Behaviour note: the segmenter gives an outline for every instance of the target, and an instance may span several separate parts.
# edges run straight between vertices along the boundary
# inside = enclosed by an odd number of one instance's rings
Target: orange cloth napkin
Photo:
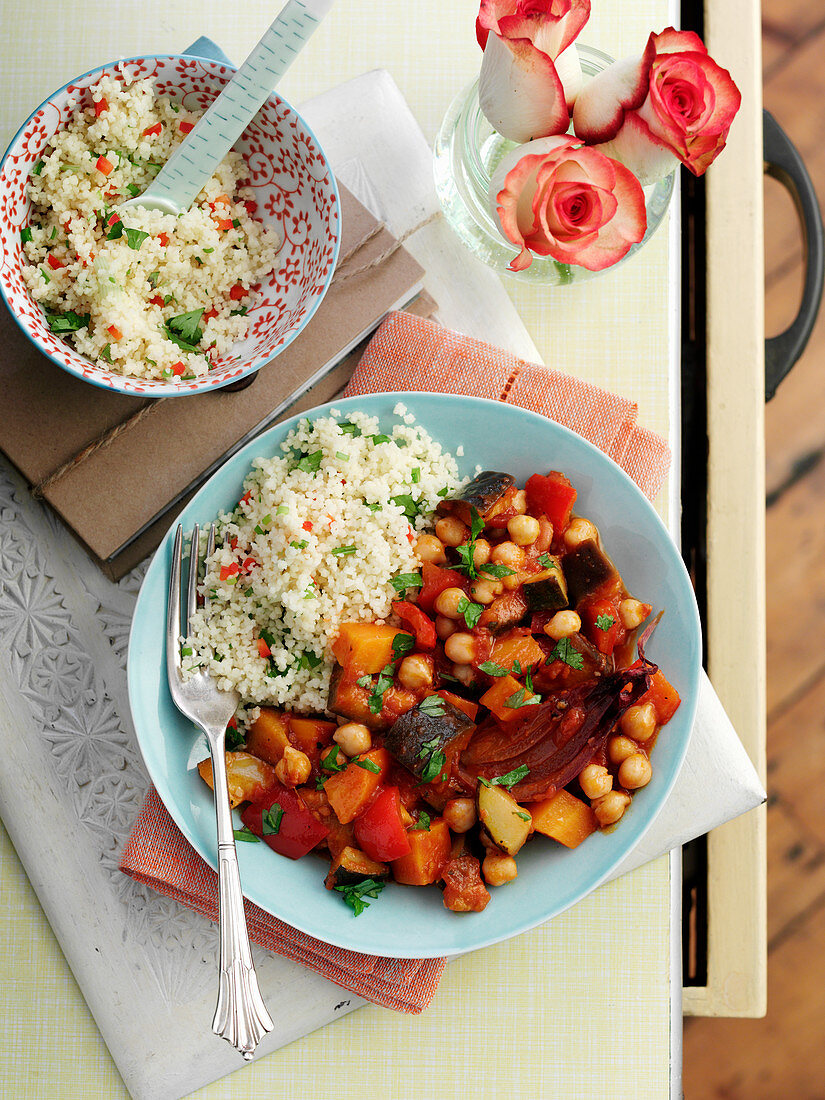
[[[655,495],[667,472],[671,456],[663,439],[636,425],[637,408],[632,402],[552,369],[518,359],[507,352],[409,314],[395,312],[381,325],[356,369],[345,395],[412,390],[467,394],[515,404],[543,414],[584,436],[624,468],[649,498]],[[419,1013],[432,1001],[446,960],[396,960],[367,955],[331,946],[287,925],[246,901],[246,914],[251,941],[302,964],[368,1000],[401,1011]],[[148,795],[123,852],[119,868],[127,874],[217,921],[217,877],[184,839],[153,789]]]

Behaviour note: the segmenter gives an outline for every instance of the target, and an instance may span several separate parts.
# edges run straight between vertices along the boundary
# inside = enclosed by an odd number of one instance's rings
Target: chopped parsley
[[[503,564],[490,562],[480,566],[480,571],[499,579],[509,576],[515,575],[515,570]]]
[[[40,175],[44,166],[44,161],[40,160],[33,165],[32,172],[33,175]]]
[[[122,221],[118,220],[111,225],[106,235],[106,240],[114,240],[122,238],[124,227]]]
[[[466,625],[468,629],[473,629],[479,621],[484,609],[483,605],[474,603],[469,600],[465,597],[462,597],[457,604],[457,611],[463,615]]]
[[[348,423],[338,426],[342,434],[350,435],[356,438],[362,436],[362,430],[356,425],[351,423]]]
[[[487,660],[479,664],[478,667],[482,672],[494,677],[502,677],[508,675],[510,670],[502,666],[491,660]]]
[[[144,240],[148,238],[149,234],[147,232],[131,228],[125,228],[124,233],[126,237],[128,247],[133,250],[139,250]]]
[[[394,636],[392,643],[392,650],[393,660],[398,660],[415,648],[415,640],[411,635],[404,633],[399,633]]]
[[[137,185],[129,183],[131,184],[127,184],[127,189],[132,197],[137,197],[140,193],[140,189]]]
[[[228,726],[226,730],[225,741],[225,747],[227,751],[235,751],[244,741],[243,733],[235,726]],[[215,653],[215,660],[223,659],[220,655]]]
[[[298,550],[302,550],[308,546],[308,541],[304,539],[304,540],[297,541],[293,540],[290,544],[291,547]]]
[[[304,669],[313,670],[323,663],[323,657],[318,655],[311,651],[304,651],[296,666],[299,670]]]
[[[516,816],[522,820],[528,822],[531,820],[531,816],[527,813],[519,811],[516,811]]]
[[[262,813],[262,832],[264,836],[271,835],[275,835],[279,833],[284,812],[282,807],[276,802],[267,810]]]
[[[202,340],[203,334],[199,324],[204,312],[204,307],[170,318],[163,326],[167,337],[181,349],[187,351],[197,351],[196,345]],[[167,304],[165,299],[163,304]]]
[[[392,502],[402,509],[403,513],[408,520],[412,522],[416,519],[419,513],[419,503],[415,501],[411,495],[407,494],[400,494],[391,498]]]
[[[420,810],[417,813],[416,823],[411,827],[411,831],[425,830],[429,831],[431,822],[431,817],[426,811]]]
[[[503,775],[489,779],[479,776],[479,782],[488,787],[497,786],[501,786],[505,788],[511,788],[525,778],[529,774],[530,770],[527,765],[522,765],[517,768]]]
[[[333,773],[339,772],[345,769],[347,765],[346,762],[341,763],[338,759],[340,752],[339,746],[335,745],[325,755],[321,757],[320,764],[321,769],[328,772]]]
[[[320,468],[324,452],[320,449],[309,454],[304,455],[298,462],[295,468],[300,471],[315,474]]]
[[[334,886],[335,890],[342,893],[344,902],[351,908],[356,917],[362,913],[370,904],[365,898],[376,899],[386,884],[382,881],[369,878],[357,884]]]
[[[433,695],[427,697],[418,704],[418,711],[430,717],[439,717],[444,715],[445,711],[445,706],[444,701],[439,695]]]
[[[469,541],[455,549],[460,560],[455,568],[466,573],[469,578],[473,579],[479,574],[474,562],[474,557],[477,539],[484,527],[484,523],[474,506],[471,515],[471,528]]]
[[[439,737],[434,737],[423,743],[418,755],[419,759],[426,758],[421,777],[422,783],[428,783],[436,779],[443,769],[446,763],[446,756],[439,748]],[[440,699],[442,710],[438,713],[443,713],[443,703]],[[422,709],[421,703],[418,709]],[[429,698],[438,698],[434,696]]]
[[[368,706],[372,714],[380,714],[383,704],[383,694],[393,684],[394,670],[393,663],[389,662],[380,672],[374,684],[370,675],[362,676],[355,682],[360,686],[371,691],[368,701]]]
[[[402,595],[410,588],[417,588],[422,587],[423,583],[421,575],[417,573],[408,573],[406,574],[400,574],[390,580],[391,585]]]
[[[608,631],[615,623],[615,619],[607,614],[601,614],[596,617],[595,623],[599,630]]]
[[[51,282],[51,278],[42,266],[39,270],[44,280],[47,284]]]
[[[519,709],[526,706],[537,705],[541,700],[539,695],[532,695],[529,699],[525,697],[529,689],[526,687],[521,687],[508,698],[504,701],[504,706],[513,709]]]
[[[569,638],[563,638],[557,642],[546,663],[549,664],[555,660],[559,660],[576,670],[582,670],[584,662],[583,655],[576,650],[571,643]]]
[[[157,286],[160,274],[159,270],[150,273],[147,278],[150,285],[153,289]]]
[[[32,241],[33,237],[31,227],[26,227],[20,231],[21,246],[27,243]]]
[[[381,770],[380,766],[371,760],[365,759],[353,760],[351,762],[353,765],[375,774],[380,774]]]
[[[260,838],[253,833],[245,826],[241,829],[233,830],[235,839],[239,841],[250,842],[260,842]]]
[[[558,567],[556,561],[547,553],[543,553],[539,558],[539,563],[546,569],[555,569]]]
[[[90,314],[80,315],[75,312],[70,310],[65,313],[52,312],[45,310],[47,322],[51,331],[55,333],[67,333],[79,331],[80,329],[88,327],[90,320]]]
[[[109,363],[112,364],[113,362],[111,354],[111,344],[107,343],[101,351],[100,356]]]

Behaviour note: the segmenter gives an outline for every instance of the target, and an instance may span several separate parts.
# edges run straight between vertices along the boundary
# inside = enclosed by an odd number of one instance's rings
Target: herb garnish
[[[90,319],[90,314],[80,315],[71,310],[64,313],[51,312],[46,310],[46,318],[51,331],[57,333],[64,333],[75,332],[89,325]]]
[[[252,842],[260,842],[260,838],[249,830],[245,825],[242,829],[237,829],[233,830],[235,839],[239,841]]]
[[[334,773],[344,770],[347,762],[339,763],[338,758],[340,751],[339,745],[334,745],[320,760],[320,766],[322,770]]]
[[[479,775],[478,779],[481,784],[488,787],[501,786],[508,789],[514,786],[528,775],[531,769],[526,765],[522,765],[517,768],[503,775],[495,777],[489,780]]]
[[[400,494],[391,498],[392,502],[402,509],[403,513],[408,520],[412,522],[416,519],[419,513],[419,503],[415,501],[411,495],[407,494]]]
[[[316,473],[320,468],[323,456],[323,452],[321,449],[303,456],[298,462],[295,468],[303,472],[312,473]]]
[[[444,715],[445,711],[445,706],[444,701],[439,695],[433,695],[427,697],[418,704],[418,711],[429,717],[439,717]]]
[[[147,232],[132,228],[125,228],[124,233],[126,237],[128,247],[133,250],[139,250],[143,242],[149,235]]]
[[[102,358],[111,364],[113,363],[111,352],[111,344],[107,343],[102,349],[100,354]]]
[[[472,629],[477,625],[484,610],[483,605],[474,603],[469,600],[465,597],[462,597],[457,604],[457,611],[463,615],[467,628]]]
[[[347,423],[339,426],[339,430],[344,434],[350,435],[356,438],[362,436],[362,430],[356,425],[351,423]]]
[[[300,550],[305,549],[308,545],[308,541],[304,539],[304,540],[290,542],[290,546],[295,549]]]
[[[417,573],[409,573],[405,574],[400,574],[390,580],[391,584],[402,596],[408,588],[415,588],[422,587],[423,583],[421,575]]]
[[[267,810],[263,811],[262,816],[262,832],[264,836],[278,834],[280,829],[281,823],[284,813],[283,808],[276,802]]]
[[[122,237],[124,228],[122,221],[118,220],[113,223],[106,234],[106,240],[115,240]]]
[[[559,660],[577,670],[582,670],[584,662],[583,655],[576,650],[571,643],[569,638],[563,638],[559,640],[545,663],[550,664],[555,660]]]
[[[344,902],[353,910],[355,916],[359,915],[371,904],[365,898],[376,899],[385,885],[384,881],[368,878],[359,883],[334,887],[335,890],[342,893]]]
[[[415,648],[415,640],[411,635],[404,633],[399,633],[394,636],[392,643],[392,650],[393,660],[398,660]]]
[[[532,695],[529,699],[525,697],[529,689],[526,687],[521,687],[515,692],[504,702],[504,706],[513,709],[518,709],[527,706],[540,704],[541,699],[539,695]]]
[[[416,823],[411,827],[411,831],[425,830],[429,831],[431,822],[431,817],[426,811],[420,810],[417,813]]]
[[[439,748],[439,737],[434,737],[423,743],[418,755],[419,759],[426,759],[421,776],[422,783],[431,782],[440,774],[446,763],[446,756]]]
[[[471,528],[469,541],[455,549],[460,559],[455,568],[466,573],[469,578],[473,579],[479,574],[474,562],[474,557],[477,539],[484,527],[484,523],[476,508],[472,506],[471,515]]]
[[[375,774],[380,774],[381,770],[380,766],[371,760],[365,759],[359,760],[353,759],[351,762],[353,765]]]
[[[378,434],[370,437],[374,445],[378,445],[384,443],[390,442],[391,440],[390,436],[383,434]]]
[[[479,670],[493,677],[502,677],[509,674],[510,670],[502,666],[491,660],[487,660],[478,665]]]
[[[20,233],[21,245],[25,244],[32,241],[32,232],[31,227],[24,227]]]
[[[197,351],[196,345],[202,340],[203,334],[199,324],[204,312],[204,307],[170,318],[163,326],[167,337],[181,349],[187,351]]]
[[[480,566],[480,571],[499,579],[509,576],[515,575],[515,570],[503,564],[490,562]]]
[[[334,548],[330,551],[333,555],[342,556],[355,554],[357,552],[357,548],[355,544],[348,545]]]
[[[595,621],[596,626],[601,630],[605,631],[610,629],[615,624],[615,619],[607,614],[599,614]]]
[[[547,553],[543,553],[539,558],[539,563],[546,569],[555,569],[558,567],[556,561]]]

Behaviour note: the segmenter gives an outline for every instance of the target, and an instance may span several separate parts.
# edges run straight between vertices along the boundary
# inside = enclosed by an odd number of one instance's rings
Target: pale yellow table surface
[[[670,1036],[670,996],[670,874],[666,857],[604,888],[545,927],[450,965],[431,1009],[416,1018],[369,1006],[197,1093],[204,1097],[279,1096],[317,1098],[507,1096],[516,1100],[661,1100],[668,1096]],[[0,99],[0,142],[3,147],[24,118],[45,96],[73,76],[118,55],[180,50],[203,34],[213,38],[232,59],[242,59],[277,12],[278,3],[153,0],[118,5],[110,0],[0,0],[2,95]],[[0,829],[0,1097],[126,1097],[125,1090],[5,832]],[[620,270],[580,286],[543,292],[509,284],[513,298],[544,360],[638,400],[641,423],[668,435],[673,409],[666,364],[673,321],[662,309],[668,277],[668,229],[664,225],[642,254]],[[430,141],[452,97],[477,73],[480,55],[474,36],[474,0],[421,0],[417,3],[341,0],[283,83],[282,92],[295,103],[376,66],[391,71]],[[581,39],[617,57],[640,51],[649,31],[668,25],[668,0],[593,0],[594,14]]]

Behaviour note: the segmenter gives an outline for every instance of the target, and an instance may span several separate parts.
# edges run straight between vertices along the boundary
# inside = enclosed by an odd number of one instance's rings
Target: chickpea
[[[540,525],[538,520],[528,515],[516,515],[509,520],[507,526],[508,533],[515,544],[522,547],[532,545],[538,537],[540,532]]]
[[[508,575],[501,579],[501,583],[504,589],[508,591],[512,591],[519,587],[523,580],[523,576],[518,572],[511,575]]]
[[[635,629],[641,625],[650,613],[650,607],[633,598],[626,598],[621,601],[619,607],[619,615],[622,625],[629,630]]]
[[[471,585],[470,593],[475,602],[486,605],[490,604],[502,592],[503,588],[502,582],[492,578],[484,577],[478,577]]]
[[[296,787],[306,782],[310,776],[311,764],[307,755],[288,744],[281,759],[275,767],[275,776],[284,787]]]
[[[433,668],[430,659],[420,653],[405,657],[398,668],[398,679],[402,687],[411,690],[415,690],[430,686],[433,681]]]
[[[526,514],[528,509],[527,495],[525,490],[522,489],[517,491],[511,503],[511,506],[517,514],[522,515]]]
[[[444,544],[435,535],[424,533],[417,538],[414,549],[416,555],[421,562],[428,562],[434,564],[441,564],[446,562],[446,556]]]
[[[656,713],[651,703],[631,706],[622,716],[620,723],[621,730],[628,737],[637,742],[644,742],[650,739],[655,731],[656,725]]]
[[[475,660],[477,655],[475,639],[472,634],[464,632],[456,632],[449,636],[444,644],[444,652],[448,659],[460,665],[469,665]]]
[[[455,516],[449,515],[440,518],[436,523],[435,528],[436,535],[445,546],[456,547],[466,543],[470,534],[469,528]]]
[[[552,639],[557,641],[575,634],[581,630],[581,618],[575,611],[564,610],[556,613],[553,617],[544,627],[544,633]]]
[[[458,609],[458,605],[462,599],[466,598],[465,593],[459,587],[452,587],[446,589],[439,593],[434,602],[435,609],[439,614],[451,619],[460,619],[462,616]]]
[[[478,569],[483,565],[487,564],[490,560],[492,549],[490,543],[485,539],[478,539],[475,544],[473,554],[473,562],[476,569]]]
[[[613,781],[612,777],[605,767],[597,764],[591,763],[584,767],[579,776],[579,784],[586,797],[592,800],[602,798],[612,790]]]
[[[487,884],[493,886],[499,886],[511,881],[517,877],[517,867],[515,859],[498,851],[489,851],[482,862],[482,873]]]
[[[435,620],[436,633],[440,639],[444,640],[457,630],[457,623],[452,619],[439,614]]]
[[[523,564],[525,555],[521,547],[510,541],[506,541],[499,544],[492,549],[491,560],[495,563],[504,565],[512,569],[516,570],[520,569]]]
[[[638,749],[636,742],[627,737],[621,735],[617,735],[610,738],[608,745],[608,757],[611,763],[615,764],[620,764],[629,757],[637,753]]]
[[[452,799],[447,802],[443,811],[443,818],[452,832],[461,834],[465,833],[475,825],[477,817],[474,801],[469,798],[463,797]]]
[[[452,675],[461,683],[465,686],[472,686],[476,680],[476,676],[475,671],[471,665],[455,663],[451,669]]]
[[[360,723],[348,722],[338,727],[332,738],[347,756],[352,756],[369,751],[372,746],[371,732],[367,726]]]
[[[596,528],[589,520],[579,517],[574,517],[571,521],[564,534],[564,541],[566,546],[570,548],[577,546],[582,543],[588,541],[593,541],[598,542],[598,532]]]
[[[648,757],[642,753],[635,753],[624,760],[619,767],[618,780],[623,787],[630,790],[639,788],[648,784],[652,776],[652,768]]]
[[[631,801],[630,795],[617,791],[612,791],[591,804],[599,824],[603,827],[611,825],[620,820]]]

